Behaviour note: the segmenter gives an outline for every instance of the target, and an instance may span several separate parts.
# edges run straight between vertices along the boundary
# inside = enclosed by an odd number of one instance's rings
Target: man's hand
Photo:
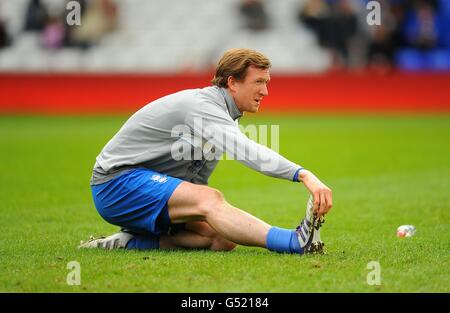
[[[331,209],[332,205],[332,193],[331,189],[321,182],[314,174],[307,170],[303,169],[299,172],[299,180],[303,182],[305,186],[310,192],[313,195],[314,201],[313,211],[318,213],[319,217],[325,215]]]

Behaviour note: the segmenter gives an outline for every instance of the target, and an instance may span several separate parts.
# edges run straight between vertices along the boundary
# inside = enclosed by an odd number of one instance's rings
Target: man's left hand
[[[305,186],[310,192],[313,195],[314,201],[313,211],[319,214],[319,216],[323,216],[328,213],[332,206],[332,193],[331,189],[324,184],[311,172],[307,170],[302,169],[299,174],[299,180],[303,182]]]

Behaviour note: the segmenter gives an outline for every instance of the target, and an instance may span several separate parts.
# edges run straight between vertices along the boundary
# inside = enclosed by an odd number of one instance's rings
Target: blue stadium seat
[[[450,71],[450,49],[436,49],[436,50],[429,52],[425,54],[425,62],[428,69],[436,71]]]
[[[450,1],[448,0],[440,0],[439,3],[439,13],[442,23],[443,32],[441,42],[441,44],[448,48],[450,48],[450,31],[448,31],[450,28]]]
[[[439,3],[439,11],[440,11],[447,15],[447,16],[450,15],[450,1],[446,0],[440,0]]]
[[[426,64],[423,56],[421,52],[417,50],[413,49],[401,49],[396,53],[395,58],[396,65],[401,69],[408,71],[418,71],[426,69]]]

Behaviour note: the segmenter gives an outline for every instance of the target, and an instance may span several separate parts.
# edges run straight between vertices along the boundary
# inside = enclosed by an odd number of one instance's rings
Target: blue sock
[[[146,236],[133,234],[134,237],[127,243],[126,249],[150,250],[155,249],[159,249],[159,236],[155,236],[149,235]]]
[[[291,253],[295,253],[302,254],[303,250],[300,246],[296,232],[293,230],[286,229],[275,227],[269,229],[266,240],[266,245],[268,249],[274,251],[278,252]]]

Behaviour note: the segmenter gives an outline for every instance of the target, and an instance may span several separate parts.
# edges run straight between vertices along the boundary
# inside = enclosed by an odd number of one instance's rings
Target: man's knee
[[[223,194],[218,189],[208,188],[208,190],[204,192],[200,198],[199,196],[199,200],[197,204],[197,208],[201,216],[205,217],[205,219],[211,214],[213,214],[222,208],[225,203],[225,199]]]

